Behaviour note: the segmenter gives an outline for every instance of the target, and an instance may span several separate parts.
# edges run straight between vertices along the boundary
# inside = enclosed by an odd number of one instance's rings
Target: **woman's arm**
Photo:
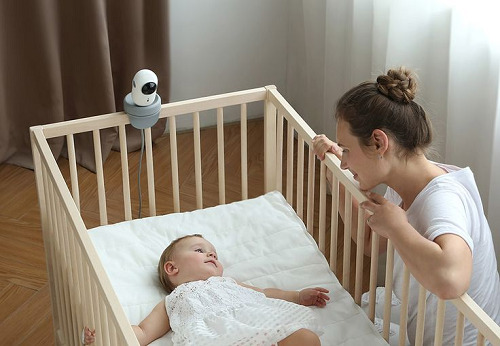
[[[308,306],[315,306],[322,307],[326,306],[326,302],[331,298],[325,294],[330,292],[327,289],[319,287],[311,288],[307,288],[300,291],[288,291],[275,288],[267,288],[263,289],[249,285],[238,282],[238,284],[244,287],[260,292],[264,294],[269,298],[281,299],[298,304]]]
[[[141,346],[142,345],[147,345],[153,341],[161,337],[167,333],[170,329],[170,325],[168,316],[166,312],[165,301],[163,300],[155,306],[150,314],[138,325],[133,325],[132,327]]]
[[[391,240],[395,248],[414,277],[427,289],[442,299],[454,299],[466,292],[469,286],[472,272],[472,252],[463,238],[455,234],[449,233],[443,234],[437,237],[432,241],[424,237],[408,222],[405,212],[399,207],[391,203],[378,194],[371,193],[368,201],[362,203],[360,207],[374,213],[369,219],[369,223],[372,229],[382,236]]]

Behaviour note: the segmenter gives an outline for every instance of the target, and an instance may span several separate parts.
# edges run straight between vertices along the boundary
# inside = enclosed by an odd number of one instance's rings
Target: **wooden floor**
[[[0,345],[54,345],[51,309],[44,250],[41,232],[38,202],[33,171],[12,165],[0,164],[0,189],[2,196],[0,200]],[[226,203],[238,200],[241,194],[240,180],[241,174],[239,148],[239,125],[227,125],[225,131]],[[216,129],[206,129],[202,131],[203,173],[203,197],[204,207],[218,204]],[[195,206],[195,191],[194,166],[190,163],[193,153],[193,133],[178,134],[179,172],[182,204],[181,211],[193,210]],[[255,120],[248,123],[248,165],[249,197],[255,197],[263,193],[262,120]],[[170,183],[170,163],[169,138],[165,135],[154,144],[155,166],[155,177],[165,180],[164,186],[160,182],[156,187],[157,215],[173,211]],[[118,206],[123,201],[119,153],[112,152],[105,162],[105,177],[109,218],[110,223],[123,220],[123,207]],[[99,211],[96,199],[96,188],[95,175],[80,166],[78,170],[80,185],[82,215],[88,228],[99,225]],[[137,217],[138,207],[138,191],[136,187],[139,153],[130,153],[129,159],[133,216]],[[142,209],[143,215],[149,215],[146,180],[142,179],[144,205]],[[68,176],[67,161],[60,158],[59,163],[63,172]],[[158,154],[165,157],[160,160],[156,159]],[[338,258],[343,257],[340,251]]]

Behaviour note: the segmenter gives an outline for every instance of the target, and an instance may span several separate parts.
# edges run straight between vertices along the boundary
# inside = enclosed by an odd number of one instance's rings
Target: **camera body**
[[[132,81],[132,90],[124,99],[124,110],[128,115],[132,126],[138,129],[143,129],[151,127],[158,121],[161,108],[161,97],[157,94],[158,80],[157,76],[153,71],[146,69],[142,69],[136,73]]]
[[[153,71],[146,69],[142,69],[136,73],[132,81],[132,99],[137,106],[146,106],[150,105],[154,102],[157,90],[158,80],[157,76]]]

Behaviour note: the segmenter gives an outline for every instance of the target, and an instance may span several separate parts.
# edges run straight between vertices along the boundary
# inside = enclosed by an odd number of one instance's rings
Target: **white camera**
[[[146,69],[142,69],[136,73],[132,81],[132,98],[134,102],[137,106],[147,106],[152,104],[155,100],[158,83],[158,79],[156,75],[153,71]]]
[[[155,73],[148,69],[144,69],[137,72],[134,77],[132,83],[132,89],[131,93],[128,93],[124,99],[124,110],[128,115],[132,126],[138,129],[143,129],[151,127],[158,121],[161,108],[161,97],[157,93],[157,89],[158,79]]]

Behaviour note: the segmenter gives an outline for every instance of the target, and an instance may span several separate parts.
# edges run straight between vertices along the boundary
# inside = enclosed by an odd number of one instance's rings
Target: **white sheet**
[[[298,290],[306,287],[321,286],[330,290],[330,300],[325,308],[312,308],[324,325],[326,330],[321,337],[322,345],[382,345],[386,344],[364,313],[354,302],[350,295],[342,288],[313,239],[307,232],[303,223],[279,192],[272,192],[254,199],[194,211],[147,218],[94,228],[89,232],[127,316],[132,324],[138,324],[165,295],[157,280],[157,264],[162,251],[172,240],[187,234],[200,233],[216,247],[219,257],[225,268],[224,275],[258,287],[275,287],[292,290]],[[172,345],[169,334],[154,342],[153,345]]]

